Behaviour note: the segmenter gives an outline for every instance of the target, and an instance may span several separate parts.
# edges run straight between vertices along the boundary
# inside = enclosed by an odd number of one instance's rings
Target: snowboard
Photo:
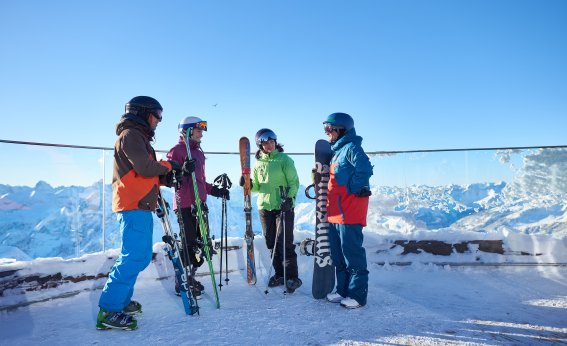
[[[317,140],[315,147],[315,167],[313,171],[314,175],[314,182],[316,206],[316,221],[315,238],[313,241],[312,254],[314,257],[314,266],[313,275],[312,294],[315,299],[322,299],[333,290],[335,283],[335,268],[331,259],[329,232],[329,225],[327,219],[327,206],[328,184],[330,177],[330,162],[333,155],[329,141],[324,140]]]
[[[247,280],[250,285],[256,284],[256,276],[254,252],[254,234],[252,230],[252,215],[250,178],[250,143],[248,137],[242,137],[239,141],[239,146],[241,169],[242,175],[244,178],[243,192],[244,190],[244,206],[245,222],[246,228],[244,237],[246,245],[247,261]]]

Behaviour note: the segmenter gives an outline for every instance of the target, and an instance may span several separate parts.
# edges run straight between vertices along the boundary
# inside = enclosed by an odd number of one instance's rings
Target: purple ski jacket
[[[205,167],[205,155],[201,148],[199,143],[190,139],[190,148],[192,157],[195,161],[195,175],[201,201],[206,202],[207,196],[210,192],[212,188],[212,185],[206,182]],[[181,204],[181,208],[188,208],[195,203],[194,190],[191,176],[184,176],[183,178],[182,185],[179,191],[179,196]],[[179,141],[166,155],[169,160],[173,160],[183,164],[187,158],[187,152],[185,142],[183,136],[180,136]],[[174,210],[178,208],[176,199],[173,200]]]

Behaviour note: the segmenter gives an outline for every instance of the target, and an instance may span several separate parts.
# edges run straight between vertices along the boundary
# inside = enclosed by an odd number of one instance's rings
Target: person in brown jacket
[[[155,130],[162,118],[163,108],[156,99],[146,96],[136,96],[126,104],[125,113],[116,127],[117,139],[114,150],[114,163],[112,187],[113,193],[112,211],[117,215],[122,235],[121,253],[110,273],[99,300],[100,309],[97,318],[97,329],[116,329],[133,330],[137,328],[137,322],[131,315],[141,312],[141,304],[131,299],[138,274],[150,263],[152,255],[153,212],[157,206],[159,186],[165,185],[173,173],[181,175],[181,167],[176,161],[157,161],[155,152],[150,143],[155,135]]]

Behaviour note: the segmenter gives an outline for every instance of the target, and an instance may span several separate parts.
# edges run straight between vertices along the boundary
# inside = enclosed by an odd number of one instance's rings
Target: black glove
[[[293,201],[291,197],[286,197],[288,198],[283,199],[280,205],[280,210],[283,212],[288,212],[292,210],[293,205]]]
[[[167,162],[171,164],[172,170],[179,170],[181,169],[181,165],[176,161],[172,160],[168,160]]]
[[[243,187],[245,183],[245,181],[244,176],[241,176],[239,183],[240,186]],[[250,180],[250,187],[252,190],[253,183],[252,185],[252,180]]]
[[[219,188],[215,186],[213,186],[211,190],[210,195],[220,198],[225,198],[228,200],[230,200],[230,194],[228,189],[224,188]]]
[[[163,182],[165,186],[169,188],[173,187],[174,184],[173,180],[173,171],[171,171],[164,175],[164,179]]]
[[[181,182],[182,178],[182,168],[180,164],[176,161],[172,160],[167,161],[171,164],[172,170],[171,169],[172,176],[167,178],[169,179],[168,180],[172,179],[174,174],[176,181]]]
[[[184,176],[188,176],[192,174],[195,170],[195,160],[193,159],[191,160],[186,160],[183,165],[182,171]]]
[[[362,187],[361,190],[356,193],[355,194],[359,197],[368,197],[372,195],[372,194],[368,187]]]

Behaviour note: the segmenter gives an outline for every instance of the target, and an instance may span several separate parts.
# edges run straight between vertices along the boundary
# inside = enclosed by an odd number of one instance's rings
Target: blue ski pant
[[[368,289],[368,276],[369,272],[367,269],[366,252],[363,246],[363,240],[362,225],[358,224],[337,224],[329,223],[329,234],[331,249],[331,257],[336,269],[336,278],[337,282],[336,289],[337,293],[344,297],[349,297],[356,300],[360,305],[366,305]]]
[[[109,311],[119,312],[130,303],[133,293],[134,287],[138,274],[148,266],[152,257],[152,244],[153,222],[152,214],[150,211],[136,210],[131,210],[117,213],[117,218],[120,224],[120,230],[122,234],[122,245],[120,255],[113,267],[99,299],[99,307]]]

